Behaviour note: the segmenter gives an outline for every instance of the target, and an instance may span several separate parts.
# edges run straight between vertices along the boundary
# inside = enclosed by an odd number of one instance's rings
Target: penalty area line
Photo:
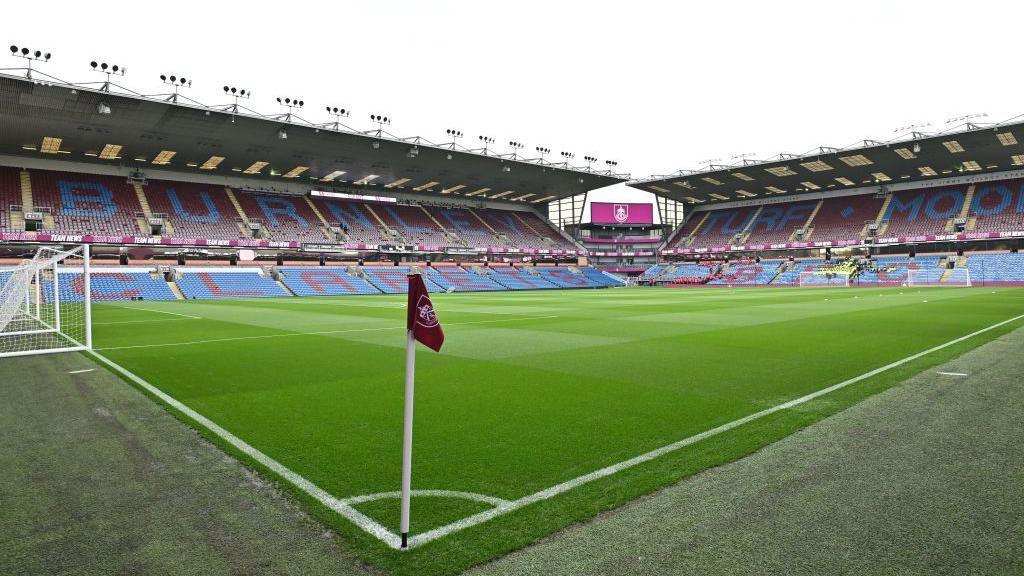
[[[719,434],[726,432],[763,417],[800,405],[944,349],[1023,318],[1022,314],[925,350],[823,389],[752,414],[613,465],[589,473],[485,511],[411,537],[408,542],[410,548],[425,544],[464,529],[471,527],[532,504],[543,501],[586,484],[647,462]]]
[[[89,351],[90,355],[116,372],[158,398],[204,428],[208,430],[239,451],[273,472],[300,490],[378,539],[391,548],[400,549],[401,539],[382,525],[363,514],[344,501],[333,496],[311,482],[255,448],[205,417],[128,370],[95,351]]]

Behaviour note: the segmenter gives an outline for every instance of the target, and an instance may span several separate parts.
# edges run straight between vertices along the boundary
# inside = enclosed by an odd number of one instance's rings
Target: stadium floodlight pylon
[[[972,287],[970,274],[970,270],[966,268],[940,269],[912,269],[908,271],[907,284],[908,287]]]
[[[0,268],[0,357],[18,356],[87,350],[92,348],[91,311],[90,253],[88,246],[79,246],[68,250],[42,246],[31,259],[25,260],[16,266]]]
[[[799,277],[799,287],[849,287],[851,274],[843,272],[832,272],[826,273],[810,271],[801,271]]]

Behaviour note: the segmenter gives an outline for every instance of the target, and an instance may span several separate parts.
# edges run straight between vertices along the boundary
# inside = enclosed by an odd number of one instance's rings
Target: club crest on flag
[[[623,223],[627,221],[629,217],[628,205],[624,204],[614,204],[614,218],[616,222]]]
[[[425,295],[420,295],[419,299],[416,306],[417,312],[417,324],[426,328],[434,328],[439,324],[431,302]]]

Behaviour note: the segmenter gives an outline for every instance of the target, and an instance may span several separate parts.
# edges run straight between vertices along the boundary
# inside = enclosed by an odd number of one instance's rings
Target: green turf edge
[[[412,575],[439,576],[452,575],[526,546],[574,523],[579,523],[704,470],[737,460],[873,395],[892,387],[927,369],[944,363],[1022,326],[1019,319],[799,406],[764,417],[641,465],[579,487],[545,501],[534,504],[405,552],[399,552],[391,549],[229,444],[200,424],[102,362],[103,367],[154,400],[181,421],[226,452],[273,481],[279,487],[295,497],[311,515],[343,536],[359,559],[398,576]]]

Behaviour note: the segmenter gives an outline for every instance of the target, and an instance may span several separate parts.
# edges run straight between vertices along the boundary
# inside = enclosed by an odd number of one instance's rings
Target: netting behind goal
[[[799,278],[799,287],[846,287],[850,286],[850,274],[846,273],[829,273],[809,272],[805,271],[800,273]]]
[[[915,287],[971,287],[970,271],[966,268],[955,268],[951,269],[941,268],[927,268],[927,269],[908,270],[907,285]]]
[[[81,350],[91,347],[91,300],[88,270],[88,246],[83,246],[69,250],[41,247],[33,258],[14,266],[0,267],[0,357]]]

